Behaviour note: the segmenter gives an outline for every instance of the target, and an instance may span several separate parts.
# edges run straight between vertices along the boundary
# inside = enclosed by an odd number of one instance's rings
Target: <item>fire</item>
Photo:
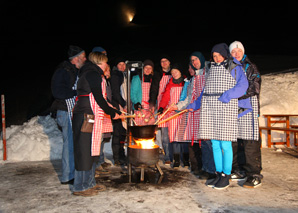
[[[139,139],[135,140],[137,146],[141,147],[143,149],[152,149],[157,147],[159,146],[155,144],[154,139],[154,138],[150,139]]]

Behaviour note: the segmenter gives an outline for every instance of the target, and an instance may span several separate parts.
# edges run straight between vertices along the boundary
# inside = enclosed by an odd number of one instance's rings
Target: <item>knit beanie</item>
[[[84,52],[85,51],[81,48],[77,46],[71,45],[70,44],[68,51],[68,56],[70,60],[78,56]]]
[[[103,54],[107,55],[107,53],[105,49],[99,46],[95,47],[92,49],[92,52],[96,52],[105,53]]]
[[[219,43],[221,44],[216,44],[212,49],[211,53],[212,55],[215,51],[216,52],[220,54],[225,58],[226,58],[230,55],[229,50],[229,49],[226,43]]]
[[[143,62],[144,66],[144,67],[148,65],[152,67],[154,70],[154,65],[153,61],[149,60],[151,59],[147,59]]]
[[[234,41],[234,42],[230,44],[229,48],[230,54],[234,48],[238,48],[242,50],[244,54],[245,50],[244,47],[242,43],[238,41]]]
[[[205,59],[202,53],[198,51],[193,52],[190,56],[189,61],[190,59],[190,64],[193,69],[196,70],[193,66],[191,62],[191,57],[194,56],[198,57],[200,61],[201,65],[200,69],[204,68],[205,66]]]
[[[164,58],[165,58],[171,62],[171,57],[170,56],[166,54],[162,54],[160,57],[160,60]]]

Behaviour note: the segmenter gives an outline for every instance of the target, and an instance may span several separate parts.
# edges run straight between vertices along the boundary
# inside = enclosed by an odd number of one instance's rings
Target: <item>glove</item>
[[[139,103],[134,104],[134,108],[137,110],[138,110],[142,109],[142,105],[138,102]]]
[[[158,113],[162,114],[164,109],[161,107],[158,109]]]

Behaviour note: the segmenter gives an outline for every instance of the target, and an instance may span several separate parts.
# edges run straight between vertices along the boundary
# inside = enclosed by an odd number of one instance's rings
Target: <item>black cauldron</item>
[[[133,138],[146,139],[151,139],[155,137],[155,133],[157,129],[157,125],[145,125],[143,126],[131,126],[130,129],[131,133]]]

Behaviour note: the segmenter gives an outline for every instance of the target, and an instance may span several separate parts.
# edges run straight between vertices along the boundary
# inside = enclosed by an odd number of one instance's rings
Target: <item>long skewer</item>
[[[163,120],[157,124],[161,124],[166,122],[180,115],[181,114],[182,114],[188,111],[188,109],[186,109],[179,112],[180,113],[175,114],[172,116],[164,120]]]
[[[169,110],[175,103],[172,103],[167,109],[158,119],[154,124],[155,125],[162,119]]]

